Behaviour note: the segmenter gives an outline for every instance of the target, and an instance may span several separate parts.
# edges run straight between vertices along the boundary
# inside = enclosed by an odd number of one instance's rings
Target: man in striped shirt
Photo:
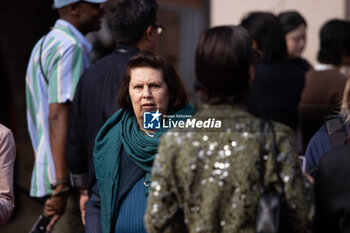
[[[54,0],[54,8],[58,9],[59,18],[50,32],[39,40],[32,51],[27,70],[26,81],[27,124],[35,155],[35,161],[32,176],[30,195],[34,197],[42,197],[46,198],[44,210],[45,214],[53,217],[47,229],[52,231],[52,228],[65,211],[67,202],[66,214],[70,213],[70,198],[67,203],[68,192],[70,188],[68,170],[65,157],[65,146],[67,130],[67,122],[69,111],[69,105],[73,98],[76,86],[81,75],[90,65],[90,54],[92,47],[85,37],[88,32],[100,29],[101,19],[104,13],[102,5],[106,0]],[[55,232],[82,232],[82,225],[75,228],[70,226],[78,224],[60,221],[55,228]],[[77,218],[80,222],[79,208],[77,206]],[[72,221],[72,217],[67,217],[67,221]],[[72,229],[64,229],[67,227]]]

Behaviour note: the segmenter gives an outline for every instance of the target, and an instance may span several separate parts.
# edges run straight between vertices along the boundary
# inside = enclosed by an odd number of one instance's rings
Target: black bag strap
[[[262,120],[260,124],[259,148],[259,176],[260,184],[262,189],[261,191],[263,194],[266,190],[267,192],[267,187],[265,186],[264,177],[265,176],[266,160],[264,157],[268,154],[268,151],[271,151],[273,156],[274,162],[274,173],[276,174],[277,178],[277,183],[279,187],[279,190],[276,190],[282,194],[284,193],[283,183],[282,179],[280,175],[280,168],[279,164],[277,160],[278,154],[278,149],[276,143],[274,129],[272,122],[267,120]],[[266,136],[267,134],[270,140],[270,144],[268,150],[265,148],[266,140]],[[267,126],[267,131],[266,128],[266,124]]]
[[[47,33],[43,38],[40,46],[39,55],[39,64],[41,72],[47,85],[49,84],[49,81],[47,77],[44,72],[42,64],[42,52],[45,39],[47,35]]]
[[[341,117],[335,117],[326,121],[325,124],[328,136],[334,148],[336,148],[344,145],[346,141],[346,139],[348,135],[346,128],[346,127],[343,122]]]

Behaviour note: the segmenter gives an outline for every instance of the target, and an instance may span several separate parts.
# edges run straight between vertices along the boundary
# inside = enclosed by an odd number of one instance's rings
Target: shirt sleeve
[[[78,45],[72,45],[66,49],[59,49],[54,59],[51,67],[49,71],[49,103],[64,103],[68,101],[72,101],[77,84],[84,70],[83,64],[84,53],[82,48]]]
[[[162,139],[159,148],[159,152],[156,157],[152,171],[152,179],[147,208],[145,218],[146,229],[148,233],[155,233],[160,232],[164,233],[171,232],[187,232],[184,222],[183,213],[181,205],[182,201],[181,194],[182,192],[178,190],[179,184],[179,179],[176,178],[177,175],[175,169],[176,159],[178,156],[178,152],[180,149],[179,145],[175,142],[173,137],[168,132]]]
[[[0,224],[3,224],[7,222],[11,215],[14,207],[13,181],[13,172],[16,153],[15,155],[15,145],[13,137],[11,131],[5,128],[0,126]]]

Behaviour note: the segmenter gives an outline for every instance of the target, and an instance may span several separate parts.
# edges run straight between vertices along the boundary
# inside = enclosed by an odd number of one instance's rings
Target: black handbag
[[[260,197],[257,210],[256,229],[256,233],[278,233],[282,232],[284,233],[288,232],[288,228],[286,219],[285,198],[283,184],[282,180],[280,176],[280,169],[279,165],[277,161],[278,150],[275,142],[275,137],[274,132],[273,125],[270,121],[262,120],[260,126],[259,149],[259,171],[260,193]],[[266,185],[264,181],[266,158],[264,158],[268,153],[269,151],[272,152],[274,161],[274,173],[277,175],[278,179],[276,183]],[[265,147],[267,135],[270,140],[269,148]]]

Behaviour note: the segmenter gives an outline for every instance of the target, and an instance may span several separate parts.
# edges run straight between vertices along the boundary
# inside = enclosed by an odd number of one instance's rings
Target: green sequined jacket
[[[213,107],[206,107],[197,113],[193,118],[205,120],[209,119],[221,120],[222,124],[220,129],[195,128],[185,129],[173,129],[162,137],[157,156],[153,166],[151,186],[145,218],[147,233],[165,232],[202,232],[211,233],[222,232],[233,233],[238,232],[251,233],[255,232],[256,215],[259,196],[259,174],[258,170],[259,150],[259,130],[260,120],[249,114],[245,109],[231,106]],[[300,233],[305,232],[309,228],[312,216],[313,200],[311,188],[302,175],[299,165],[293,132],[287,127],[278,123],[274,123],[276,142],[279,152],[277,160],[281,168],[281,174],[284,184],[288,214],[288,220],[294,231]],[[265,185],[278,181],[273,172],[274,161],[270,152],[266,158]]]

